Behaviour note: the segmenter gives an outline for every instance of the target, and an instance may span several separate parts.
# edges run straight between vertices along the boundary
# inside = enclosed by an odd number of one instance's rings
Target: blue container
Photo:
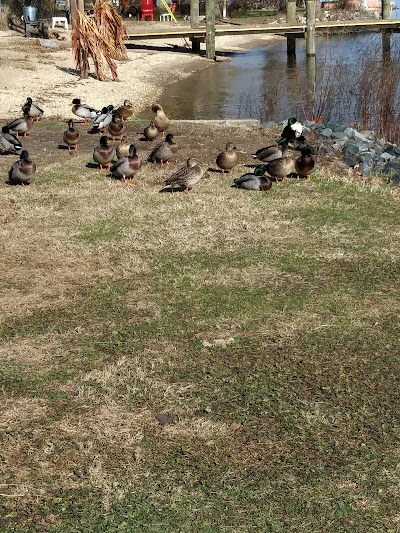
[[[23,9],[23,15],[26,20],[30,22],[36,22],[37,20],[37,7],[31,6],[24,6]]]

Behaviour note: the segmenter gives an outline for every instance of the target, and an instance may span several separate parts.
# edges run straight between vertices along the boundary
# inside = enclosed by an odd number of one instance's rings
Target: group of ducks
[[[121,107],[115,109],[110,105],[99,111],[75,98],[72,102],[72,112],[86,123],[92,120],[92,132],[103,132],[98,146],[93,149],[93,159],[100,167],[100,172],[108,168],[113,178],[120,180],[132,180],[142,165],[142,159],[138,154],[134,144],[129,144],[124,134],[124,123],[133,113],[133,105],[126,99]],[[245,174],[234,180],[233,186],[243,189],[265,191],[271,188],[273,180],[282,181],[285,177],[295,173],[299,177],[309,177],[315,168],[314,149],[308,145],[303,135],[303,125],[292,116],[282,132],[279,142],[261,149],[251,155],[262,163],[256,166],[254,172]],[[44,111],[28,97],[22,109],[24,116],[11,122],[2,128],[0,139],[0,153],[20,154],[20,159],[13,164],[9,172],[9,184],[28,185],[36,170],[36,165],[30,158],[28,152],[23,149],[18,135],[28,136],[34,120],[38,121]],[[182,190],[187,193],[203,178],[206,172],[195,158],[191,157],[186,161],[186,166],[180,169],[165,180],[162,191]],[[166,166],[177,152],[178,146],[172,133],[168,133],[163,141],[155,146],[146,161]],[[160,104],[152,104],[152,110],[156,115],[143,131],[144,139],[152,141],[169,128],[170,122]],[[238,163],[238,157],[234,143],[228,142],[225,149],[216,157],[216,165],[224,172],[230,172]],[[74,121],[70,119],[63,138],[69,152],[78,150],[80,132],[74,128]],[[111,139],[120,141],[117,147],[107,144]],[[296,158],[293,150],[301,150],[301,156]],[[107,128],[108,135],[104,134]]]

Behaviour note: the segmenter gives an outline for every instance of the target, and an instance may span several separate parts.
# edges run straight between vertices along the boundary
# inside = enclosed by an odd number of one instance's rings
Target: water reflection
[[[351,113],[355,113],[358,103],[360,68],[365,62],[366,57],[373,59],[374,68],[380,71],[382,59],[382,37],[379,33],[351,35],[317,38],[317,55],[314,61],[306,60],[305,39],[298,39],[296,44],[297,52],[296,61],[287,56],[285,39],[246,52],[233,55],[231,61],[214,65],[171,86],[162,99],[162,103],[167,113],[178,119],[256,118],[265,121],[282,119],[290,115],[307,116],[317,113],[322,100],[331,103],[332,108],[327,118],[342,120]],[[391,47],[392,61],[386,53],[385,63],[392,62],[399,39],[398,34],[391,34]],[[383,41],[387,43],[387,36]]]

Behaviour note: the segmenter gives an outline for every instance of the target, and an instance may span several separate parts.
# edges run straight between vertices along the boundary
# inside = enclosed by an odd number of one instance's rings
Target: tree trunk
[[[200,27],[199,26],[199,0],[191,0],[190,3],[190,16],[191,28],[195,29]]]
[[[206,57],[209,59],[215,59],[215,0],[206,0]]]

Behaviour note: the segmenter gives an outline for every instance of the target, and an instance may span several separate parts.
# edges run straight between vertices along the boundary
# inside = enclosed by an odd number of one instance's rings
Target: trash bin
[[[33,6],[24,6],[23,9],[23,16],[27,21],[32,22],[36,22],[37,20],[37,7]]]

